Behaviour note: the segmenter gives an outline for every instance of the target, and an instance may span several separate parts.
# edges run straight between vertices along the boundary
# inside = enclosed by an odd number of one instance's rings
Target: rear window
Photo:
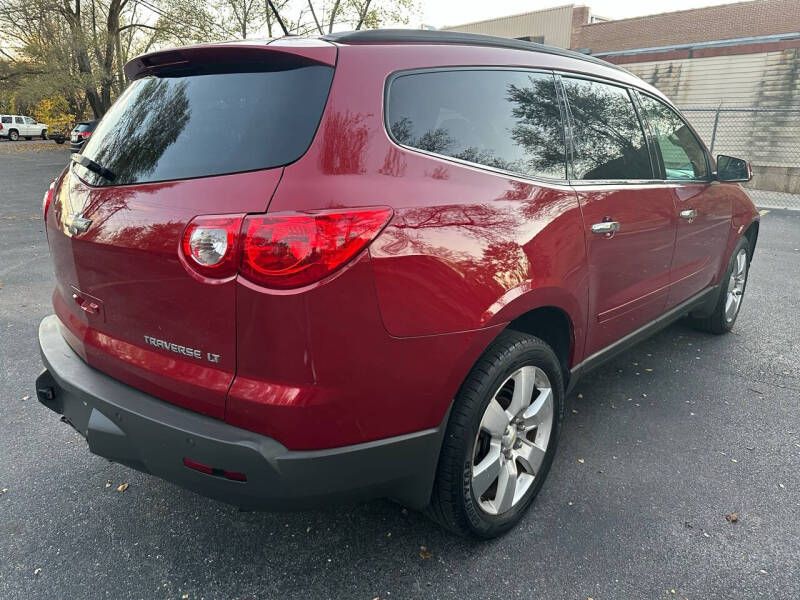
[[[333,74],[332,67],[315,65],[278,71],[242,73],[221,73],[180,77],[149,77],[134,81],[99,123],[82,154],[113,172],[117,178],[112,182],[79,165],[75,167],[90,184],[101,186],[151,182],[219,175],[277,167],[293,162],[305,153],[313,138],[326,102]]]
[[[75,129],[76,132],[85,132],[90,131],[90,125],[87,123],[81,123],[76,126]]]

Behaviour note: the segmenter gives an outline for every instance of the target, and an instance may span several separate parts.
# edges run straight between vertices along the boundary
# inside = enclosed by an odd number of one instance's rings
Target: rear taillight
[[[54,192],[55,181],[52,181],[48,189],[44,194],[42,207],[44,220],[46,220],[49,207],[51,203]]]
[[[302,287],[323,279],[347,263],[368,245],[381,232],[393,213],[388,207],[355,210],[265,215],[252,215],[245,218],[242,234],[243,244],[240,272],[242,276],[253,282],[270,288],[287,289]]]
[[[231,216],[203,216],[193,219],[186,228],[182,238],[182,254],[189,267],[203,276],[218,279],[224,279],[235,275],[238,269],[239,246],[238,239],[243,215]]]
[[[190,222],[183,234],[181,245],[181,259],[191,271],[215,282],[228,279],[238,273],[249,281],[268,288],[284,290],[303,287],[323,279],[342,267],[360,253],[383,229],[392,215],[392,209],[385,207],[363,209],[265,215],[230,215],[197,217]]]
[[[81,137],[85,138],[89,138],[91,134],[91,132],[80,132],[77,134]]]

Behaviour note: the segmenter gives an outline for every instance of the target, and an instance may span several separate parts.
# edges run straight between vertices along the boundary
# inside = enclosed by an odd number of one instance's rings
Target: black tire
[[[10,130],[9,131],[9,141],[13,142],[18,141],[19,137],[19,134],[17,130],[13,129],[12,129]]]
[[[455,398],[440,455],[431,501],[426,514],[449,530],[460,535],[485,539],[495,537],[509,530],[519,521],[539,491],[550,469],[557,444],[564,413],[564,385],[559,360],[551,348],[541,339],[512,330],[504,330],[474,366]],[[553,422],[546,453],[533,482],[523,497],[511,508],[502,514],[490,515],[482,509],[473,494],[472,483],[473,452],[484,412],[495,393],[511,374],[521,367],[530,365],[540,368],[549,379],[553,395]]]
[[[741,295],[740,304],[743,299],[746,288],[752,251],[750,247],[749,241],[746,237],[742,237],[734,248],[725,272],[720,283],[719,295],[712,313],[706,317],[700,317],[690,316],[689,321],[693,327],[699,330],[715,334],[721,334],[729,332],[734,326],[740,310],[740,305],[731,319],[726,317],[726,304],[728,293],[728,284],[736,267],[737,257],[741,250],[746,251],[746,270]]]
[[[46,130],[42,130],[41,135],[41,139],[43,140],[47,140],[48,138],[47,132]]]

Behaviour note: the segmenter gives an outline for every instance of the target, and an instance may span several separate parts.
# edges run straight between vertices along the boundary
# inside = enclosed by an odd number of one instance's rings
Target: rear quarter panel
[[[391,336],[414,337],[478,329],[504,323],[537,306],[556,305],[568,314],[574,326],[576,354],[581,353],[586,321],[586,282],[585,248],[580,210],[574,191],[567,185],[547,185],[474,167],[404,149],[390,140],[383,122],[384,84],[394,71],[429,67],[485,65],[554,68],[570,67],[561,57],[490,48],[374,45],[373,47],[342,46],[328,106],[313,146],[301,160],[287,169],[268,211],[380,205],[392,205],[395,217],[369,249],[382,322]]]

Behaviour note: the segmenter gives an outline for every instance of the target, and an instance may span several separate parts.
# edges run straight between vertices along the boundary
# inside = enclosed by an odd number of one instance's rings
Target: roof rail
[[[551,54],[576,59],[601,65],[618,70],[624,70],[623,68],[592,56],[569,50],[537,43],[521,40],[487,35],[446,31],[405,29],[376,29],[331,33],[320,37],[324,40],[342,44],[375,43],[417,43],[467,45],[512,49]]]

